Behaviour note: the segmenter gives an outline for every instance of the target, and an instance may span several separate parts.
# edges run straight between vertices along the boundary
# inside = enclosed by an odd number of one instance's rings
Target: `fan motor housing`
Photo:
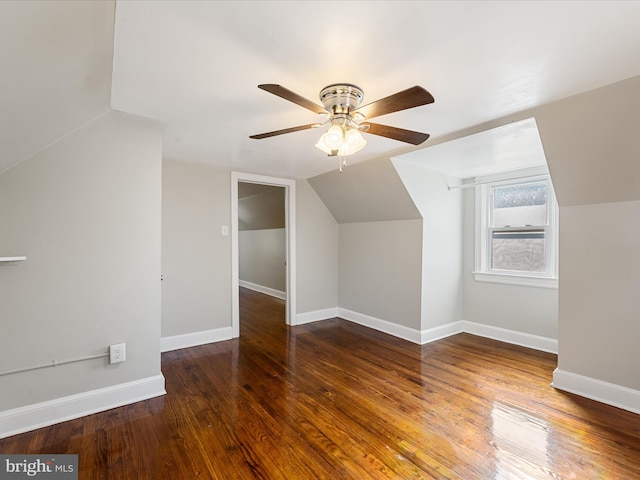
[[[323,88],[319,95],[321,101],[325,109],[333,114],[349,114],[358,108],[362,101],[364,96],[363,90],[356,85],[345,83],[338,83],[329,85]]]

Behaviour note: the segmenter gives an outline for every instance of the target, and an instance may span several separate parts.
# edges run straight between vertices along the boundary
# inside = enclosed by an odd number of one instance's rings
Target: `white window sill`
[[[480,272],[474,272],[474,276],[476,281],[524,286],[532,287],[556,289],[558,288],[558,277],[541,277],[513,274],[492,273]]]

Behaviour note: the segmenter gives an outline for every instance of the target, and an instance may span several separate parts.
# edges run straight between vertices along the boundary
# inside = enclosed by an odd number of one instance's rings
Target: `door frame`
[[[238,231],[238,182],[261,184],[285,188],[285,199],[286,261],[286,306],[285,321],[287,325],[296,326],[296,209],[296,180],[232,171],[231,176],[231,257],[232,261],[231,270],[232,277],[231,281],[232,295],[232,338],[237,338],[240,334],[239,307],[239,254]]]

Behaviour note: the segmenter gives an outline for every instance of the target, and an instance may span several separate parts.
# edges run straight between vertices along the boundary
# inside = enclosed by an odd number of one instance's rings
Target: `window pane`
[[[493,187],[492,191],[493,199],[492,226],[496,227],[515,226],[538,225],[545,225],[547,222],[547,182],[538,182],[525,184],[497,187]]]
[[[545,237],[544,230],[537,230],[533,231],[523,231],[493,232],[491,240],[491,269],[496,270],[502,270],[545,273],[546,269],[545,254]]]

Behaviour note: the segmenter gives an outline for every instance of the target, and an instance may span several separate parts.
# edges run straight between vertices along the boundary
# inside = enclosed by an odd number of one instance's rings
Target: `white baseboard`
[[[346,320],[374,329],[409,341],[415,343],[420,344],[421,340],[421,332],[415,329],[363,314],[342,308],[338,308],[338,316]]]
[[[558,343],[556,339],[515,331],[493,326],[462,320],[427,329],[421,331],[356,312],[338,307],[338,316],[342,318],[353,322],[421,345],[463,332],[529,348],[557,354],[558,348]]]
[[[473,322],[463,320],[460,322],[461,326],[461,331],[472,334],[501,341],[507,343],[513,344],[546,352],[558,354],[558,340],[531,334]]]
[[[326,308],[328,309],[319,310],[308,312],[300,313],[296,315],[296,325],[302,325],[304,324],[333,318],[338,317],[338,308]]]
[[[277,290],[272,288],[256,284],[243,280],[239,280],[239,286],[255,291],[262,293],[284,300],[286,300],[286,292]]]
[[[614,406],[640,415],[640,391],[570,372],[556,369],[553,374],[553,379],[552,386],[557,389],[582,396],[605,404]]]
[[[459,333],[463,333],[465,331],[462,329],[463,321],[454,322],[420,331],[420,344],[422,345],[442,339]]]
[[[232,338],[232,329],[230,326],[221,328],[204,331],[165,337],[161,338],[161,352],[166,352],[179,349],[202,345],[205,344],[228,340]]]
[[[3,438],[92,414],[166,394],[164,376],[159,375],[78,394],[0,412],[0,438]]]

